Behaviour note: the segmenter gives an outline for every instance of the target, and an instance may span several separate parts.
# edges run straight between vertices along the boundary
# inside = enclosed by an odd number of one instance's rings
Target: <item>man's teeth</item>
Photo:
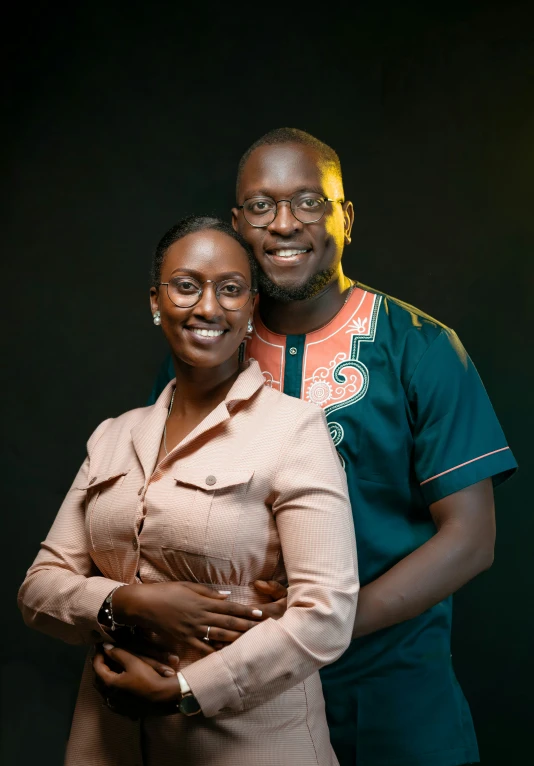
[[[191,328],[193,333],[205,337],[214,337],[222,335],[224,332],[224,330],[209,330],[205,329]]]
[[[290,257],[307,252],[307,249],[286,249],[282,250],[277,250],[272,253],[279,257]]]

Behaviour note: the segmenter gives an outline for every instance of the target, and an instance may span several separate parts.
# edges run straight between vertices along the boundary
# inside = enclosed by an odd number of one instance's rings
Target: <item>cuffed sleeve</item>
[[[336,660],[350,644],[359,586],[353,524],[345,477],[330,437],[323,413],[317,408],[309,406],[286,438],[286,447],[280,455],[276,472],[272,510],[277,524],[289,585],[287,611],[280,620],[268,619],[246,633],[231,645],[191,664],[182,671],[207,718],[223,711],[238,711],[250,709],[275,697],[299,683],[321,667]]]

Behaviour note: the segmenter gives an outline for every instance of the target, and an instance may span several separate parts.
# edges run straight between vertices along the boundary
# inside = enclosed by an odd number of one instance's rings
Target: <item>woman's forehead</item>
[[[204,230],[189,234],[174,243],[168,249],[163,264],[162,272],[170,273],[182,267],[191,271],[218,273],[239,272],[247,275],[251,272],[247,254],[241,245],[231,237],[224,233],[213,230]]]

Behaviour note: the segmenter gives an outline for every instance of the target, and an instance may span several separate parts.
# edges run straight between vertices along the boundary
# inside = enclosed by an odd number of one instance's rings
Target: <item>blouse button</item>
[[[296,355],[297,353],[297,348],[295,347],[291,347],[289,350],[290,355]]]
[[[96,481],[96,477],[94,477],[89,481],[89,485],[91,485]]]
[[[213,475],[208,475],[205,481],[207,485],[211,486],[215,484],[216,482],[217,481],[215,476]]]

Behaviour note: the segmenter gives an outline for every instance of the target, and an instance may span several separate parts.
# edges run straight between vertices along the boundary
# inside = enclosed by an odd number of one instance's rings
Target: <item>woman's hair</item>
[[[257,282],[258,266],[251,248],[241,235],[234,230],[229,224],[222,220],[212,216],[203,216],[193,215],[184,218],[168,230],[159,241],[153,256],[151,272],[151,284],[156,287],[160,285],[162,264],[169,248],[177,241],[190,234],[208,230],[214,230],[222,233],[235,240],[243,249],[248,257],[251,273],[251,287],[256,290]]]

